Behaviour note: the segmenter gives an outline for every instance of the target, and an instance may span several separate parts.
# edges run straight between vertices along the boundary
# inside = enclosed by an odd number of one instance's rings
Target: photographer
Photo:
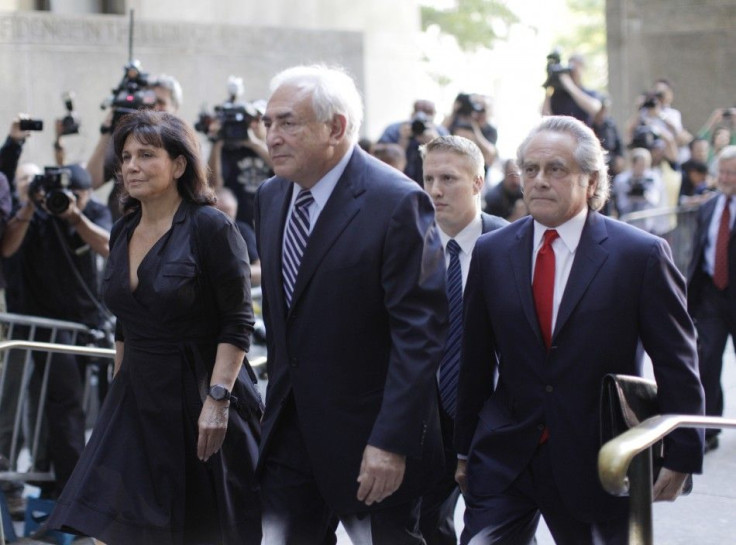
[[[18,199],[15,181],[15,173],[22,151],[23,145],[28,137],[31,135],[31,131],[21,129],[21,120],[29,118],[26,114],[19,114],[11,123],[7,138],[0,148],[0,170],[6,177],[10,186],[13,206],[18,206]]]
[[[416,181],[419,185],[423,187],[423,162],[418,148],[439,136],[449,134],[448,130],[440,125],[435,125],[434,121],[436,114],[435,103],[429,100],[419,99],[414,102],[411,118],[407,121],[393,123],[386,128],[376,143],[392,143],[400,145],[406,153],[406,164],[404,172],[407,176]]]
[[[495,145],[498,137],[496,128],[488,122],[488,111],[490,104],[484,95],[459,93],[454,101],[452,114],[442,124],[447,128],[450,134],[464,137],[474,142],[480,149],[483,155],[486,174],[495,160],[497,153]]]
[[[208,161],[211,185],[216,188],[226,187],[231,191],[237,201],[237,220],[254,227],[254,205],[255,195],[261,183],[273,175],[271,159],[265,141],[265,127],[261,119],[262,112],[256,109],[254,105],[230,101],[217,109],[217,114],[204,126],[198,122],[197,129],[205,129],[212,144]]]
[[[543,85],[547,91],[542,109],[542,115],[562,115],[571,116],[591,126],[593,119],[602,107],[602,101],[595,91],[582,87],[582,73],[585,67],[585,63],[581,54],[575,54],[571,56],[567,67],[560,65],[560,54],[556,51],[547,56],[547,79]]]
[[[19,274],[21,291],[16,312],[35,316],[81,323],[93,328],[101,328],[104,320],[103,309],[97,299],[98,274],[97,255],[106,257],[112,220],[108,208],[92,199],[90,175],[80,165],[70,165],[61,170],[48,170],[34,178],[28,189],[28,197],[8,223],[1,247],[3,258],[12,258],[14,274]],[[55,487],[41,490],[43,494],[53,498],[60,492],[74,467],[84,445],[84,416],[82,408],[83,380],[76,356],[54,354],[50,363],[45,410],[48,432],[47,452],[56,474]],[[34,353],[35,364],[30,386],[33,391],[40,385],[45,369],[46,354]],[[52,342],[72,345],[71,333],[60,329]],[[47,341],[51,339],[37,335],[34,340]]]
[[[126,73],[123,80],[114,92],[112,97],[118,97],[129,87],[134,91],[131,95],[135,100],[129,105],[134,109],[148,108],[171,113],[176,113],[181,106],[183,98],[183,92],[180,84],[174,77],[163,74],[150,80],[147,74],[140,72],[139,67],[135,65],[126,65]],[[114,98],[110,100],[110,108],[103,123],[100,127],[100,136],[91,156],[86,164],[86,168],[90,175],[93,189],[97,189],[114,177],[114,168],[115,160],[112,145],[112,132],[117,119],[126,113],[128,107],[121,104],[125,101]],[[119,192],[113,183],[107,200],[114,219],[119,218],[121,213],[118,200]]]
[[[650,151],[644,148],[635,148],[630,151],[630,168],[617,175],[613,181],[613,193],[616,209],[620,217],[633,212],[654,209],[660,206],[662,191],[662,181],[658,173],[651,169],[652,157]]]

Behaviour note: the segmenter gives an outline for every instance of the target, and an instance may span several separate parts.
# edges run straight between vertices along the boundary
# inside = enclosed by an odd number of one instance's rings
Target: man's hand
[[[462,493],[465,494],[467,493],[467,460],[463,460],[459,459],[457,465],[455,476],[455,480],[459,486]]]
[[[653,487],[653,501],[674,501],[682,492],[683,486],[688,474],[677,472],[663,467],[660,472],[656,481]]]
[[[364,451],[359,474],[357,480],[360,484],[357,494],[357,499],[368,505],[384,500],[398,489],[403,480],[406,465],[405,456],[383,450],[368,444]]]
[[[19,143],[24,142],[26,138],[30,136],[31,131],[24,131],[20,129],[20,120],[29,118],[28,114],[20,114],[12,121],[9,132],[9,137]]]

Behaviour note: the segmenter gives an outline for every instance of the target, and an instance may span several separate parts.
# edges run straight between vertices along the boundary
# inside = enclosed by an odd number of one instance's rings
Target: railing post
[[[650,447],[635,456],[631,462],[627,475],[629,480],[629,545],[653,545],[652,516],[652,453]]]

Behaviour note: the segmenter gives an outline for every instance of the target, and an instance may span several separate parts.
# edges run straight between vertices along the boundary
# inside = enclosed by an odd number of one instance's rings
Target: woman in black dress
[[[48,527],[90,535],[110,545],[124,544],[191,545],[260,543],[260,517],[253,476],[262,403],[255,387],[255,377],[245,357],[253,326],[247,249],[235,225],[214,207],[195,132],[180,119],[164,112],[140,111],[123,118],[115,132],[114,145],[123,185],[125,214],[113,228],[103,288],[106,303],[117,317],[115,377],[89,442],[48,523]]]

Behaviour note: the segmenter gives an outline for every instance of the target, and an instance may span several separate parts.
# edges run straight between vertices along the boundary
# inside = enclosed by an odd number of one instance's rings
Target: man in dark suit
[[[468,272],[472,251],[476,241],[482,234],[495,230],[508,224],[504,219],[480,212],[480,196],[484,181],[484,158],[478,146],[470,140],[460,136],[439,136],[420,148],[423,159],[424,187],[436,208],[436,220],[445,254],[445,264],[448,272],[447,283],[450,317],[450,330],[438,375],[440,420],[445,451],[445,466],[433,486],[422,498],[420,528],[428,545],[456,545],[457,539],[454,522],[454,512],[460,492],[454,477],[457,456],[452,441],[454,431],[455,399],[460,358],[462,323],[462,291]],[[451,334],[456,321],[457,335]],[[454,283],[458,288],[453,292]]]
[[[466,497],[465,527],[461,543],[530,543],[541,513],[557,543],[627,543],[627,500],[606,495],[597,477],[597,455],[600,445],[598,408],[602,376],[608,373],[641,374],[635,360],[639,339],[652,359],[662,413],[703,414],[703,392],[698,376],[694,328],[686,309],[684,279],[675,267],[666,241],[597,213],[608,195],[605,155],[595,134],[581,122],[569,117],[551,116],[543,119],[518,148],[525,200],[531,216],[480,238],[475,247],[465,293],[465,323],[455,436],[459,461],[456,476]],[[653,489],[654,499],[671,500],[678,496],[688,473],[701,471],[703,440],[700,431],[683,428],[665,438],[665,462]],[[494,371],[500,374],[494,389]]]
[[[423,543],[417,529],[420,496],[431,476],[442,467],[442,449],[437,407],[435,377],[446,335],[447,307],[442,249],[430,200],[418,186],[396,170],[363,152],[356,145],[363,107],[353,79],[338,70],[315,66],[290,68],[275,77],[264,119],[268,130],[267,141],[276,176],[260,186],[256,202],[256,230],[262,265],[263,310],[268,339],[268,385],[259,467],[263,508],[264,543],[334,544],[334,530],[339,518],[354,543]]]
[[[692,258],[688,268],[688,306],[697,328],[701,380],[705,391],[706,414],[710,416],[722,416],[724,403],[721,377],[724,350],[729,336],[736,341],[736,245],[733,227],[736,214],[736,146],[728,146],[721,151],[718,161],[718,193],[699,208]],[[717,449],[719,429],[706,430],[706,451]]]

